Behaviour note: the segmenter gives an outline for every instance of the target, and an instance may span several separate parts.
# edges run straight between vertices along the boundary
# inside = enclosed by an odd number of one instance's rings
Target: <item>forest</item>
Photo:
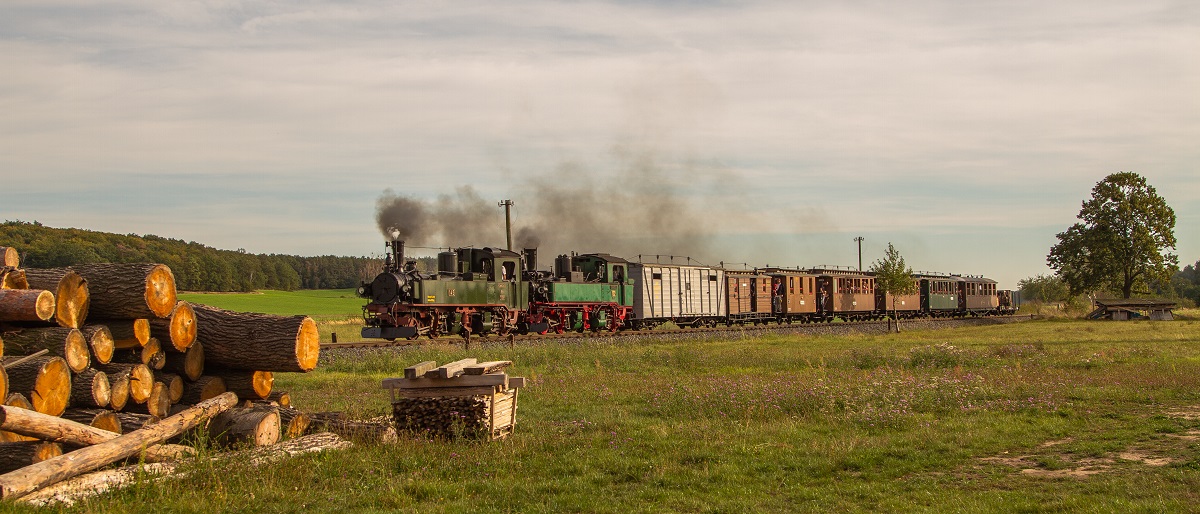
[[[373,277],[381,267],[381,259],[330,255],[313,257],[273,254],[253,254],[240,250],[220,250],[195,242],[150,235],[128,234],[124,235],[71,228],[51,228],[38,222],[6,221],[0,227],[0,246],[13,246],[20,254],[22,267],[33,268],[65,267],[78,264],[108,262],[152,262],[166,264],[173,271],[178,289],[189,291],[244,292],[265,289],[287,290],[352,288]]]

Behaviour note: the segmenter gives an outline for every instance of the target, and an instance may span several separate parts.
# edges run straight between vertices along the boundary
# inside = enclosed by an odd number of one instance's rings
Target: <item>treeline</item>
[[[1158,298],[1177,299],[1185,306],[1195,306],[1200,305],[1200,260],[1194,264],[1188,265],[1173,274],[1169,284],[1152,287],[1147,291],[1139,291],[1139,296],[1146,296]],[[1069,301],[1069,287],[1061,278],[1055,275],[1040,275],[1018,281],[1018,287],[1021,291],[1023,300],[1027,302],[1034,301],[1046,303],[1059,303]]]
[[[199,243],[148,235],[122,235],[78,229],[65,229],[46,227],[37,222],[7,221],[0,228],[0,245],[16,248],[20,252],[22,267],[35,268],[65,267],[78,264],[108,262],[152,262],[165,264],[173,270],[178,289],[194,291],[241,292],[263,289],[285,290],[351,288],[374,277],[382,266],[381,260],[363,257],[324,256],[312,257],[272,254],[251,254],[244,251],[219,250]]]

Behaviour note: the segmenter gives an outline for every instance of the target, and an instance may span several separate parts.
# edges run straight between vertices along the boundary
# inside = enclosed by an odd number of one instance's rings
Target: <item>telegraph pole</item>
[[[862,272],[862,242],[865,237],[859,236],[853,239],[858,243],[858,270]]]
[[[498,207],[503,207],[505,210],[506,235],[507,237],[507,250],[512,251],[511,215],[511,207],[515,204],[510,200],[504,200],[498,203]]]

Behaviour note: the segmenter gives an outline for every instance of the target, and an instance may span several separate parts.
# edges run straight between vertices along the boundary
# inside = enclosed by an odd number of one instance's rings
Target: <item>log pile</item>
[[[0,344],[0,400],[6,400],[0,411],[0,443],[23,443],[5,450],[25,464],[0,477],[0,498],[9,498],[83,471],[81,463],[37,468],[39,458],[52,462],[55,448],[74,454],[92,450],[123,434],[140,434],[135,440],[147,445],[146,461],[163,461],[189,451],[161,443],[180,434],[159,427],[183,414],[193,418],[198,407],[204,412],[193,423],[209,433],[207,440],[228,445],[264,445],[310,432],[309,417],[290,407],[288,394],[273,390],[273,372],[306,372],[316,367],[319,347],[315,322],[305,316],[288,317],[226,311],[178,301],[173,272],[162,264],[95,264],[53,269],[21,268],[14,250],[0,247]],[[128,457],[129,442],[86,461],[88,466],[102,466]],[[259,401],[230,411],[210,422],[210,418],[233,407],[241,398]],[[222,406],[214,411],[207,407],[215,402]]]
[[[383,388],[391,391],[394,423],[399,430],[438,438],[476,438],[495,440],[507,437],[515,428],[517,392],[524,384],[524,378],[509,376],[503,371],[511,365],[512,361],[493,361],[480,363],[472,357],[438,366],[432,361],[423,362],[405,369],[404,378],[391,378],[383,380]]]

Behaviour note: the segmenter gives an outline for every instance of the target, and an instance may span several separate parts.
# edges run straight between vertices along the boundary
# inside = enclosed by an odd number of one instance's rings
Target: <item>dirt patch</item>
[[[1158,467],[1167,465],[1175,462],[1175,460],[1167,457],[1153,457],[1144,453],[1136,451],[1127,451],[1119,454],[1118,457],[1123,460],[1138,461],[1150,466]]]
[[[1176,438],[1185,441],[1196,441],[1200,440],[1200,430],[1194,430],[1181,434],[1167,434],[1168,436]]]
[[[1061,440],[1048,441],[1040,445],[1041,448],[1046,448],[1063,444],[1066,444],[1074,441],[1075,438],[1069,437]]]
[[[1171,417],[1175,417],[1192,421],[1200,421],[1200,406],[1189,406],[1179,410],[1167,411],[1166,414]]]

